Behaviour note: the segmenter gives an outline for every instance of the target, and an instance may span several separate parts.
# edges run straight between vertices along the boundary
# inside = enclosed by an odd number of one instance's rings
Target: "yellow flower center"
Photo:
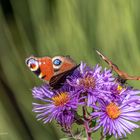
[[[67,92],[62,92],[62,93],[55,95],[57,96],[52,97],[52,99],[54,103],[55,106],[62,106],[68,102],[69,101],[69,97]]]
[[[84,78],[82,78],[79,80],[79,84],[84,86],[86,88],[93,88],[94,90],[95,86],[95,79],[89,75]]]
[[[118,118],[121,113],[121,112],[118,106],[114,103],[110,103],[106,108],[106,112],[111,119],[115,119]]]
[[[118,85],[117,87],[117,91],[122,92],[120,91],[124,88],[122,86]]]

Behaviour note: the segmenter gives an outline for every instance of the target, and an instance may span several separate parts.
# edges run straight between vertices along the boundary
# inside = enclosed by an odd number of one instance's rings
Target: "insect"
[[[73,72],[79,65],[76,64],[74,60],[69,57],[71,56],[56,56],[52,58],[50,57],[44,57],[40,58],[32,56],[26,59],[26,63],[30,70],[36,74],[39,78],[44,80],[48,82],[50,86],[56,89],[57,88],[61,87],[63,82],[65,81],[67,76],[72,74]]]
[[[117,80],[122,83],[125,83],[127,79],[128,80],[140,80],[140,76],[131,76],[129,75],[125,72],[119,69],[118,66],[113,63],[110,59],[105,56],[100,52],[96,50],[97,54],[109,65],[112,69],[113,70],[118,74],[118,79]]]

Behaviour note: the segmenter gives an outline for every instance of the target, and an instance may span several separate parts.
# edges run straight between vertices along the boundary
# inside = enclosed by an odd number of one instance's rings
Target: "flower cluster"
[[[102,128],[102,137],[112,136],[113,134],[117,138],[126,137],[127,133],[131,134],[130,133],[140,126],[134,123],[140,121],[140,97],[139,95],[140,91],[132,88],[125,84],[118,82],[116,77],[113,75],[111,70],[106,69],[106,68],[102,70],[101,66],[97,65],[93,68],[88,67],[85,63],[81,63],[79,67],[74,71],[72,75],[68,76],[65,82],[62,87],[56,90],[51,88],[47,83],[39,87],[34,87],[32,91],[34,99],[40,100],[40,103],[33,103],[33,111],[37,113],[37,119],[42,120],[45,124],[54,120],[62,127],[65,132],[71,132],[72,126],[74,123],[79,124],[85,126],[86,133],[89,140],[90,140],[92,134],[100,128]],[[82,112],[77,110],[82,109]]]

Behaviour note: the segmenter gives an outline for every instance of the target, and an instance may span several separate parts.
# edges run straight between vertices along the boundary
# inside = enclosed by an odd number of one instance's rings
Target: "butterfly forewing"
[[[109,65],[112,69],[113,70],[118,74],[120,80],[121,78],[121,81],[132,80],[140,80],[140,76],[131,76],[129,75],[125,72],[119,69],[117,65],[113,63],[110,59],[105,56],[100,52],[96,50],[97,54]]]
[[[74,60],[68,56],[56,56],[52,58],[50,57],[44,57],[40,58],[32,56],[28,58],[27,58],[25,62],[29,68],[36,76],[44,81],[49,82],[50,86],[53,86],[51,87],[56,88],[61,87],[61,86],[66,79],[67,76],[69,75],[78,67]]]

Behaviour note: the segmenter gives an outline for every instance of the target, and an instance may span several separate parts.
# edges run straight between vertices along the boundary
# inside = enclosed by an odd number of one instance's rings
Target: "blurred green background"
[[[1,0],[0,5],[0,140],[58,140],[64,136],[55,124],[49,124],[45,125],[41,122],[36,121],[35,115],[32,111],[32,102],[34,101],[31,94],[31,89],[35,86],[42,84],[43,82],[41,81],[29,71],[24,62],[26,58],[33,54],[33,55],[41,57],[42,56],[69,55],[78,63],[82,60],[90,65],[94,65],[97,63],[103,64],[103,66],[107,66],[97,55],[94,49],[100,50],[122,69],[127,72],[133,75],[140,75],[140,7],[139,9],[140,1],[138,0]],[[129,140],[139,140],[140,136],[140,129],[137,129],[132,135],[128,136]],[[140,89],[140,81],[129,81],[128,83]],[[98,134],[93,135],[94,140],[99,140]]]

